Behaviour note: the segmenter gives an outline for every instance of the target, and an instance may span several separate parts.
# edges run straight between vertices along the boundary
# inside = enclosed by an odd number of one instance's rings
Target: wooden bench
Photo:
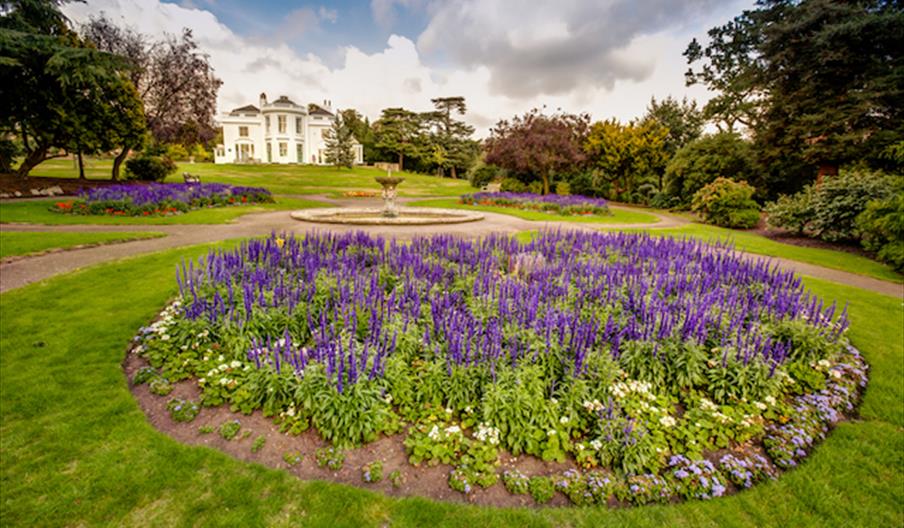
[[[199,184],[200,182],[200,176],[196,175],[193,175],[187,172],[184,172],[183,175],[184,183],[191,184]]]

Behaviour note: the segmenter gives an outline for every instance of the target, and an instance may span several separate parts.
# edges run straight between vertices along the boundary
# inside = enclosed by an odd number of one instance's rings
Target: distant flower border
[[[235,186],[220,183],[190,184],[130,184],[114,185],[83,190],[79,194],[80,199],[73,201],[58,201],[49,209],[53,212],[78,215],[125,216],[137,217],[146,216],[171,216],[206,207],[220,207],[261,203],[270,203],[274,201],[271,194],[266,188]]]
[[[611,214],[606,200],[578,195],[559,195],[555,194],[541,195],[529,193],[499,192],[481,192],[477,193],[462,195],[459,200],[462,204],[474,206],[496,206],[516,208],[566,216],[582,216],[591,215],[606,216]]]

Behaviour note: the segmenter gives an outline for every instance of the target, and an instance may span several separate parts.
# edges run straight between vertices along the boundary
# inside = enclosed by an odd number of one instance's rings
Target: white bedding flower
[[[432,439],[430,440],[438,441],[440,437],[440,431],[438,426],[436,425],[435,424],[428,434],[428,438]]]
[[[672,417],[667,415],[660,418],[659,421],[664,427],[672,427],[676,425],[677,421]]]

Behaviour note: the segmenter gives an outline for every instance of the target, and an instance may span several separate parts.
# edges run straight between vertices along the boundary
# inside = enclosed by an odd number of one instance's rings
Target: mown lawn
[[[23,256],[55,249],[64,249],[84,245],[102,245],[140,239],[154,238],[166,236],[162,233],[150,232],[88,232],[84,233],[64,232],[0,232],[0,258],[15,256]]]
[[[67,224],[140,225],[205,224],[215,224],[228,223],[245,214],[282,210],[289,210],[328,206],[328,204],[312,200],[275,196],[276,203],[198,209],[179,215],[154,217],[136,217],[93,215],[79,215],[58,213],[50,210],[51,205],[63,199],[35,200],[0,203],[0,223],[26,223],[52,225]]]
[[[350,170],[331,167],[308,165],[285,165],[273,164],[261,165],[194,163],[179,163],[178,170],[166,180],[172,182],[183,182],[183,171],[199,175],[202,182],[219,182],[240,185],[265,187],[275,194],[325,194],[340,197],[345,191],[378,191],[381,187],[373,180],[375,176],[385,175],[385,171],[364,167],[357,167]],[[398,187],[401,196],[455,196],[475,190],[465,180],[444,178],[406,172],[401,172],[407,180]],[[55,159],[44,162],[32,171],[33,176],[74,178],[78,176],[77,168],[71,160]],[[86,167],[86,177],[90,179],[109,179],[112,161],[101,159],[88,159]]]
[[[713,526],[823,527],[828,526],[900,526],[904,520],[904,329],[904,312],[900,300],[819,280],[806,279],[806,284],[822,297],[850,303],[852,323],[850,335],[873,367],[859,420],[841,425],[799,469],[747,492],[713,501],[627,509],[493,509],[415,499],[395,499],[352,487],[322,482],[302,482],[285,472],[240,462],[209,448],[184,446],[151,428],[131,396],[120,365],[129,340],[176,291],[173,269],[182,258],[205,253],[207,246],[159,253],[88,269],[0,295],[0,461],[0,517],[4,526],[395,526]]]
[[[407,203],[406,206],[419,207],[434,207],[455,209],[476,210],[509,215],[532,221],[544,222],[559,221],[563,222],[608,224],[609,223],[653,223],[658,222],[658,218],[641,210],[611,209],[612,215],[608,216],[567,216],[500,206],[487,206],[481,205],[475,206],[463,204],[456,199],[434,199],[432,200],[423,200]]]

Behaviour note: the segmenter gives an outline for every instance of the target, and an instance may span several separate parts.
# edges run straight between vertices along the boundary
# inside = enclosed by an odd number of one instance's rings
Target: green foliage
[[[705,222],[723,227],[736,228],[752,228],[758,223],[760,216],[760,210],[758,204],[752,199],[755,189],[744,181],[736,182],[726,178],[719,177],[711,183],[703,187],[694,194],[691,206],[692,211],[699,213]]]
[[[189,153],[187,149],[182,145],[177,143],[178,144],[170,144],[166,145],[165,152],[165,156],[174,161],[187,161],[189,157]]]
[[[508,470],[503,473],[502,478],[504,486],[510,493],[523,495],[529,493],[529,478],[521,472],[517,470]]]
[[[904,272],[904,178],[898,177],[894,192],[888,198],[871,200],[864,211],[856,218],[856,229],[860,236],[861,242],[866,249],[875,253],[879,259],[888,263],[897,270]]]
[[[400,470],[394,470],[389,474],[389,478],[390,482],[394,488],[398,489],[405,483],[405,479]]]
[[[208,424],[209,425],[204,425],[199,427],[198,430],[199,434],[205,435],[214,432],[215,428],[213,426]]]
[[[127,179],[142,181],[162,182],[169,175],[175,172],[177,168],[176,164],[168,156],[160,156],[143,153],[126,161],[126,173]]]
[[[563,461],[565,457],[565,444],[568,440],[567,434],[560,430],[561,425],[555,406],[547,397],[545,376],[540,365],[522,365],[519,369],[501,368],[497,370],[497,382],[487,387],[482,403],[482,417],[499,429],[501,443],[516,456],[525,453],[534,455],[547,460]]]
[[[864,2],[842,3],[813,1],[799,2],[760,2],[724,25],[709,29],[706,47],[693,40],[684,53],[693,67],[687,74],[688,82],[703,84],[718,94],[706,104],[706,113],[724,129],[733,130],[736,123],[750,128],[757,143],[757,155],[768,181],[750,180],[762,191],[770,195],[793,192],[812,179],[818,167],[832,167],[864,160],[876,167],[894,168],[882,153],[904,137],[904,105],[900,105],[901,37],[904,27],[900,6],[894,2]]]
[[[334,471],[338,471],[342,469],[345,459],[345,452],[338,448],[332,446],[319,448],[315,452],[315,457],[318,467],[323,468],[327,468]]]
[[[15,171],[18,176],[26,177],[33,167],[45,160],[60,155],[61,151],[88,154],[110,150],[121,137],[139,138],[145,130],[145,120],[135,86],[127,77],[128,64],[119,57],[99,51],[70,29],[56,2],[13,2],[5,4],[0,22],[0,74],[3,80],[3,106],[0,112],[0,137],[17,138],[16,149],[5,148],[0,151],[0,167],[5,171],[13,169],[13,154],[22,153]]]
[[[283,453],[282,458],[284,462],[287,466],[291,467],[299,464],[304,460],[304,456],[301,452],[297,451],[291,451],[289,452]]]
[[[734,133],[718,133],[697,139],[678,150],[665,169],[664,191],[669,198],[671,205],[684,208],[689,207],[693,197],[700,189],[721,177],[737,181],[745,180],[753,182],[756,176],[752,147],[749,142]]]
[[[382,481],[383,477],[383,462],[379,461],[374,461],[365,465],[361,468],[362,476],[362,481],[366,483],[378,483]]]
[[[555,186],[555,194],[560,195],[571,195],[570,186],[569,182],[562,182],[557,182]]]
[[[472,187],[480,189],[500,179],[504,176],[504,171],[493,165],[489,165],[482,162],[477,162],[468,171],[467,176]]]
[[[235,419],[233,420],[227,421],[221,424],[218,430],[219,435],[225,440],[229,441],[235,438],[241,430],[241,424],[239,420]]]
[[[324,153],[326,161],[338,168],[345,167],[352,168],[355,162],[355,153],[354,149],[355,141],[352,128],[346,122],[342,111],[338,111],[335,116],[329,129],[324,130],[323,135],[325,146]]]
[[[857,228],[857,217],[864,212],[871,201],[888,199],[897,194],[895,180],[880,173],[862,170],[842,170],[837,177],[828,177],[820,184],[811,184],[795,195],[781,197],[766,207],[767,217],[770,226],[789,230],[828,241],[848,241],[857,240],[860,235]]]
[[[164,396],[172,392],[174,388],[172,384],[166,378],[160,377],[156,377],[151,379],[149,383],[149,389],[151,393],[160,396]]]
[[[543,504],[550,501],[555,493],[555,488],[552,479],[547,476],[534,476],[529,479],[528,484],[529,491],[534,500],[539,504]]]
[[[613,119],[594,123],[591,127],[584,144],[584,150],[588,159],[588,163],[599,171],[599,177],[607,182],[610,187],[608,198],[634,203],[648,203],[654,191],[661,190],[662,185],[661,176],[668,159],[665,143],[669,130],[656,120],[648,120],[623,124]]]
[[[519,180],[515,178],[508,177],[502,180],[500,187],[500,191],[505,192],[514,192],[519,193],[528,192],[528,186]]]
[[[147,383],[152,380],[160,376],[156,369],[150,366],[145,366],[138,369],[132,379],[132,383],[135,385],[141,385]]]
[[[191,422],[196,418],[200,411],[200,405],[194,401],[180,398],[174,398],[169,401],[167,405],[167,409],[170,415],[171,419],[177,422]]]
[[[262,450],[266,443],[266,437],[262,435],[256,438],[252,444],[250,449],[252,453],[257,453]]]

